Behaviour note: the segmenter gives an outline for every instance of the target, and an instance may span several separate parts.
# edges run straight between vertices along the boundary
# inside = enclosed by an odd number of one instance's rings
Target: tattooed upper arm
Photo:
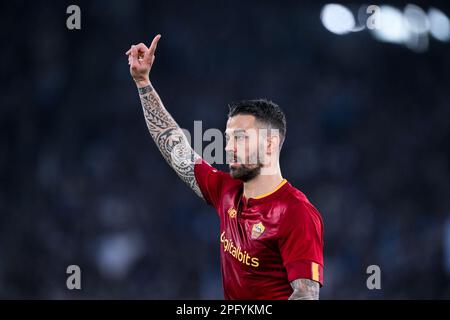
[[[157,146],[165,159],[176,172],[181,179],[191,187],[198,196],[203,197],[196,180],[194,172],[195,164],[201,157],[193,151],[186,137],[181,129],[166,109],[158,95],[151,85],[148,86],[138,89],[146,123],[150,133]]]
[[[320,286],[318,282],[308,279],[297,279],[291,282],[291,286],[294,291],[288,300],[319,300],[319,290]]]

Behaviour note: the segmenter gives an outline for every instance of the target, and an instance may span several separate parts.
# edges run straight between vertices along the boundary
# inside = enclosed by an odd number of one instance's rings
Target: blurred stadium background
[[[132,43],[149,42],[157,32],[162,34],[151,79],[167,107],[182,127],[192,130],[194,120],[203,120],[203,128],[225,128],[228,102],[249,98],[268,97],[283,106],[288,118],[288,133],[282,158],[283,173],[292,184],[304,191],[323,214],[325,225],[325,283],[320,296],[324,299],[450,298],[450,34],[448,2],[395,3],[382,7],[382,26],[376,31],[365,27],[365,7],[357,2],[325,7],[325,2],[308,4],[297,1],[269,2],[255,1],[96,1],[24,1],[2,2],[0,13],[1,52],[0,163],[0,298],[84,298],[209,299],[222,298],[220,274],[218,220],[215,211],[198,200],[165,163],[148,134],[124,53]],[[82,269],[82,291],[69,291],[66,287],[66,266],[77,263]],[[66,28],[66,9],[71,3],[81,6],[82,30],[70,31]],[[382,290],[366,289],[366,267],[373,264],[380,265]]]

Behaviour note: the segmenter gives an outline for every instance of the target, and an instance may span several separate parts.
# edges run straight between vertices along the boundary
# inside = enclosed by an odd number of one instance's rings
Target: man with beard
[[[192,150],[183,132],[165,108],[159,96],[152,86],[149,77],[160,35],[156,35],[149,49],[142,43],[135,45],[127,52],[131,74],[138,88],[146,122],[151,135],[165,159],[181,178],[193,189],[196,194],[217,210],[220,220],[221,262],[222,279],[225,299],[319,299],[319,289],[323,282],[323,225],[321,215],[302,193],[283,178],[279,164],[279,154],[286,135],[286,118],[280,107],[272,102],[263,99],[244,101],[231,105],[225,133],[227,159],[231,173],[220,172],[212,167]]]

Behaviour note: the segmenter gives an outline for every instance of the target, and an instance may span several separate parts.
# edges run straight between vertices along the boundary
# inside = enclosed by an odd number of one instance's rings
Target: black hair
[[[254,100],[245,100],[229,104],[229,112],[228,117],[230,118],[239,114],[246,115],[253,115],[257,121],[261,122],[275,129],[278,129],[280,134],[280,149],[284,141],[286,134],[286,117],[284,113],[280,107],[275,103],[269,100],[265,99],[258,99]]]

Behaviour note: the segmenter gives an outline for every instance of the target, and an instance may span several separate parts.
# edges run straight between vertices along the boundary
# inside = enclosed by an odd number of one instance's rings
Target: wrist
[[[150,81],[147,77],[147,79],[134,80],[137,87],[137,88],[141,88],[151,85]]]

